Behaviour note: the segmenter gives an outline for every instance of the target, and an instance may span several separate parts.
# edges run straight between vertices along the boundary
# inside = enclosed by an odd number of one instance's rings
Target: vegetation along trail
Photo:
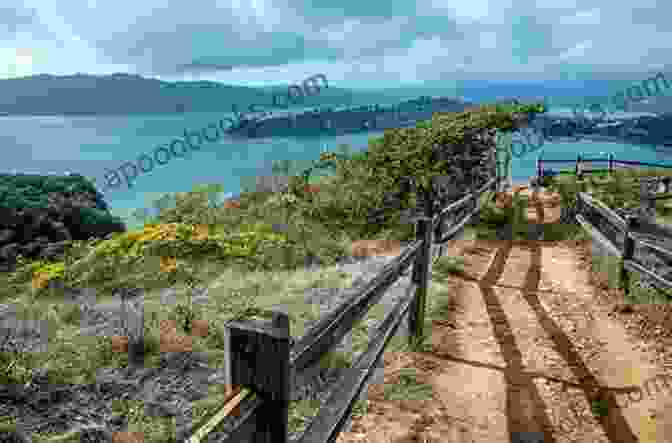
[[[585,257],[590,253],[590,243],[570,241],[462,239],[450,242],[447,255],[464,257],[463,270],[442,272],[435,263],[432,275],[428,312],[431,316],[431,340],[422,352],[387,352],[384,356],[384,384],[374,382],[369,387],[364,414],[355,415],[350,431],[340,434],[339,442],[401,443],[408,442],[493,442],[536,441],[548,443],[583,442],[672,442],[672,403],[663,391],[642,393],[641,385],[652,387],[650,380],[663,379],[666,374],[653,351],[647,349],[645,339],[637,336],[612,314],[614,306],[604,299],[602,289],[595,283]],[[533,194],[523,189],[532,204],[526,218],[530,225],[539,223],[547,227],[558,223],[560,197],[545,191]]]

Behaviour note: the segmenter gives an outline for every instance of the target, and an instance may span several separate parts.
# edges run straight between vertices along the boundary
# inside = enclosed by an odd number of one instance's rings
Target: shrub
[[[0,174],[0,200],[5,208],[17,209],[28,208],[43,208],[47,206],[48,201],[47,197],[50,193],[71,194],[88,193],[100,197],[93,183],[81,175],[75,174],[68,176],[46,176],[30,174]],[[107,209],[103,203],[99,209]]]
[[[463,257],[453,257],[443,256],[436,259],[433,265],[432,273],[438,276],[443,276],[451,274],[455,274],[460,275],[464,274],[465,270],[464,266],[465,262]]]

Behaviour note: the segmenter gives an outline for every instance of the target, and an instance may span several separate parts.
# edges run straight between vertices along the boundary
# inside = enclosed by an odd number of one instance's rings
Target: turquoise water
[[[271,174],[271,161],[284,159],[299,160],[313,160],[318,158],[320,150],[325,146],[332,149],[343,142],[356,150],[367,148],[369,138],[382,136],[382,131],[337,136],[317,137],[308,139],[276,138],[253,140],[237,140],[226,137],[215,143],[204,144],[199,151],[192,152],[184,158],[173,158],[166,164],[138,176],[130,189],[126,185],[105,191],[107,181],[104,177],[106,171],[118,169],[125,161],[135,162],[139,155],[152,152],[157,146],[182,136],[184,129],[199,130],[229,115],[225,113],[190,113],[177,115],[150,115],[87,117],[0,117],[0,145],[2,149],[0,171],[47,174],[79,173],[95,179],[97,186],[103,193],[113,212],[133,224],[129,214],[135,209],[148,206],[148,202],[166,192],[188,191],[196,184],[211,183],[222,183],[226,191],[236,195],[241,189],[241,178]],[[594,156],[613,151],[616,158],[672,163],[672,154],[664,154],[647,147],[614,143],[581,141],[577,143],[545,143],[543,147],[544,158],[574,159],[579,152]],[[514,181],[523,182],[536,173],[537,152],[512,160],[512,173]]]

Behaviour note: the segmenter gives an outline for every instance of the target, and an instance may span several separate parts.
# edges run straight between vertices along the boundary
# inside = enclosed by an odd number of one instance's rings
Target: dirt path
[[[431,352],[384,354],[384,384],[371,384],[368,393],[368,414],[353,419],[351,431],[340,434],[338,442],[399,443],[541,442],[546,443],[584,442],[591,443],[672,442],[672,400],[661,389],[654,389],[651,380],[666,381],[668,376],[653,351],[612,313],[613,305],[601,300],[601,290],[591,284],[590,272],[583,259],[587,246],[569,242],[517,241],[478,241],[454,241],[449,247],[449,255],[465,257],[466,277],[450,277],[447,285],[445,318],[435,320],[432,327]],[[383,394],[384,388],[400,383],[401,368],[415,368],[417,381],[432,386],[433,394],[430,400],[387,400]],[[528,215],[530,222],[554,223],[560,214],[558,196],[539,194],[534,197],[537,202]],[[607,405],[604,416],[592,414],[591,405]]]

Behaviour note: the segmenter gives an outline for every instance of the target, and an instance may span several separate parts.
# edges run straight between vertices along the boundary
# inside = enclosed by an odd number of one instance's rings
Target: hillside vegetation
[[[48,353],[2,352],[2,383],[26,383],[35,367],[49,368],[54,383],[74,383],[94,380],[98,367],[127,367],[128,354],[115,352],[110,338],[79,336],[79,320],[84,313],[79,305],[64,305],[63,300],[65,288],[93,288],[99,301],[109,300],[117,289],[145,289],[145,346],[147,366],[155,365],[159,354],[161,319],[174,320],[180,332],[190,334],[195,318],[208,320],[211,326],[204,337],[194,337],[193,349],[207,353],[216,367],[223,357],[222,330],[225,320],[258,314],[260,310],[283,304],[290,307],[290,330],[293,336],[301,336],[307,323],[320,316],[302,297],[307,288],[347,287],[352,282],[326,266],[349,254],[352,242],[362,239],[386,239],[404,241],[414,239],[414,225],[401,216],[422,211],[422,201],[441,197],[436,177],[451,177],[449,198],[458,199],[461,192],[485,182],[494,172],[494,164],[489,163],[494,151],[494,130],[511,130],[531,113],[544,111],[538,106],[484,106],[461,113],[439,114],[415,127],[391,130],[370,143],[367,151],[347,157],[325,152],[322,157],[335,165],[334,174],[306,184],[304,177],[291,177],[287,192],[243,192],[237,202],[213,203],[223,190],[220,185],[201,185],[188,192],[165,196],[155,202],[159,215],[145,221],[141,229],[113,234],[110,238],[71,242],[62,259],[47,261],[21,260],[17,272],[0,274],[0,303],[16,305],[18,318],[47,319],[57,332],[49,336]],[[516,212],[493,208],[482,217],[482,223],[491,226],[510,223]],[[198,306],[190,301],[193,295],[207,287],[208,303]],[[162,294],[166,288],[174,289],[175,303],[163,303]],[[321,273],[305,269],[305,263],[319,261],[323,266]],[[354,348],[366,341],[366,334],[356,330]],[[382,314],[374,308],[371,316]],[[407,186],[410,177],[416,186]]]

